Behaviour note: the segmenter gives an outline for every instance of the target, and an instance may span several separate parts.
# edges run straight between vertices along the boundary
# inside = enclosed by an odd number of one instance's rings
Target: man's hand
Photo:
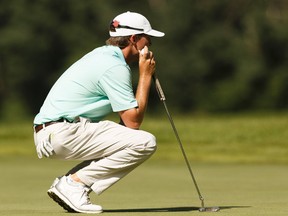
[[[140,51],[139,52],[139,72],[140,76],[144,74],[145,75],[153,76],[153,75],[155,71],[155,64],[156,64],[153,53],[150,51],[149,51],[147,46],[146,46]]]
[[[148,104],[148,100],[152,77],[155,71],[155,69],[156,61],[155,63],[153,52],[149,51],[147,46],[146,46],[140,51],[139,52],[139,79],[136,94],[136,99],[138,103],[138,107],[131,109],[119,112],[120,117],[123,121],[123,122],[127,127],[135,129],[139,129],[140,126],[143,120],[146,109]]]

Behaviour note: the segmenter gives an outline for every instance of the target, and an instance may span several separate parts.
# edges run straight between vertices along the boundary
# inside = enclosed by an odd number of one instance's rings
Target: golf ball
[[[141,55],[144,55],[144,51],[145,53],[144,49],[144,47],[140,52]]]

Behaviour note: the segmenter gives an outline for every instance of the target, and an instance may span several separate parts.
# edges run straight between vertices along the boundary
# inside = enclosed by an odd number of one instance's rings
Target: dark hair
[[[106,45],[118,46],[121,50],[122,49],[128,46],[129,44],[129,42],[130,36],[119,36],[115,37],[110,37],[110,38],[106,40]]]
[[[110,37],[110,38],[106,40],[106,45],[118,46],[121,50],[122,49],[128,46],[129,44],[129,42],[131,35],[127,36],[122,36]],[[135,35],[135,37],[136,41],[137,41],[145,34],[139,34]]]

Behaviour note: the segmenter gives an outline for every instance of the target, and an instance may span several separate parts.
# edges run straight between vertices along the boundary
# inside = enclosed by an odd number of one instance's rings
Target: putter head
[[[220,207],[202,207],[198,209],[200,210],[198,211],[203,212],[216,212],[220,210]]]

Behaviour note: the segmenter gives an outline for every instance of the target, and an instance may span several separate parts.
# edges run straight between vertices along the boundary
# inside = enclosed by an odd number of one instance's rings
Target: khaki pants
[[[37,133],[34,132],[35,145],[43,140],[49,140],[54,150],[54,154],[49,158],[72,160],[93,160],[89,165],[77,171],[77,175],[87,186],[91,187],[95,193],[100,194],[126,175],[152,155],[156,149],[156,141],[153,135],[144,131],[131,129],[120,125],[110,121],[102,121],[98,123],[92,123],[84,118],[80,118],[80,121],[76,123],[61,122],[53,124],[41,130]]]

